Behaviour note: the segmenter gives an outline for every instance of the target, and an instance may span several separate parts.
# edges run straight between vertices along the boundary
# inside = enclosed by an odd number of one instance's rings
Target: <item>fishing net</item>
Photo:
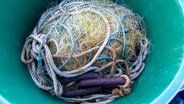
[[[148,52],[149,44],[146,35],[145,25],[142,19],[139,15],[134,13],[124,5],[121,5],[116,2],[108,0],[63,0],[60,4],[49,8],[41,17],[37,25],[30,36],[26,40],[22,53],[21,59],[23,63],[27,64],[31,76],[36,85],[40,88],[48,92],[52,95],[62,99],[68,102],[93,103],[97,102],[106,103],[113,101],[116,98],[129,94],[132,82],[138,77],[145,67],[144,61]]]

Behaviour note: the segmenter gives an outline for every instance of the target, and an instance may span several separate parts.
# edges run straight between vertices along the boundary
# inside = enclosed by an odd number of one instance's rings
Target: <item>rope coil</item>
[[[134,81],[142,72],[145,66],[144,60],[145,60],[148,53],[149,43],[146,37],[146,32],[144,23],[140,16],[123,6],[107,0],[107,4],[102,1],[104,0],[93,1],[71,0],[63,0],[60,4],[47,10],[41,17],[37,25],[34,29],[31,35],[27,38],[22,51],[21,58],[22,62],[27,65],[31,76],[35,84],[40,88],[48,92],[52,95],[62,99],[68,102],[93,103],[108,103],[121,96],[129,94],[132,81]],[[89,86],[86,88],[81,88],[78,86]],[[88,81],[94,82],[89,85]],[[105,86],[113,81],[113,85],[109,84]]]

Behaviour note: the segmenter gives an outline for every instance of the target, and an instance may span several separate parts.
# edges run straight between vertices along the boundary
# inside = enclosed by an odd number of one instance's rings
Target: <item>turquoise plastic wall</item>
[[[151,46],[150,53],[146,61],[146,67],[144,71],[141,75],[136,81],[133,85],[132,92],[129,96],[123,97],[111,103],[118,104],[129,104],[150,103],[163,104],[168,102],[174,96],[181,85],[184,78],[182,74],[184,71],[184,17],[184,11],[183,0],[125,0],[125,3],[136,12],[140,14],[144,19],[147,27],[148,37],[152,45]],[[38,20],[41,15],[48,6],[51,1],[47,0],[0,0],[0,103],[25,104],[61,104],[65,104],[60,100],[51,96],[38,88],[33,82],[30,76],[26,67],[22,64],[20,60],[20,56],[23,45],[26,38],[31,32]]]

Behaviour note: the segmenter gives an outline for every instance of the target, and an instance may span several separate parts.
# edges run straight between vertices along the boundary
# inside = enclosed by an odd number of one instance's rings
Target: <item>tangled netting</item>
[[[68,102],[93,103],[107,103],[112,101],[116,98],[129,94],[132,82],[138,77],[145,67],[144,61],[148,53],[149,43],[146,37],[146,32],[144,23],[141,17],[130,10],[125,6],[109,0],[63,0],[60,4],[48,9],[41,17],[37,25],[30,36],[27,38],[22,52],[21,59],[23,63],[27,64],[30,73],[33,80],[38,87],[50,93],[51,94]]]

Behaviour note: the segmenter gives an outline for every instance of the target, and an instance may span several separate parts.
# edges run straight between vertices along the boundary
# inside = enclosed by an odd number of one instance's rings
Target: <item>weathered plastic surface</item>
[[[113,102],[115,104],[125,104],[152,103],[163,104],[167,102],[176,94],[179,89],[184,78],[181,73],[184,73],[184,11],[183,0],[125,0],[126,3],[136,12],[143,16],[147,26],[148,37],[152,43],[150,53],[146,61],[146,68],[140,77],[136,81],[133,86],[133,90],[131,95],[124,97]],[[64,102],[54,97],[53,97],[39,89],[33,82],[30,76],[26,67],[21,63],[20,58],[22,47],[26,38],[32,30],[41,15],[48,6],[48,4],[53,0],[0,0],[0,103],[25,104],[30,104],[34,102],[34,104],[63,104]]]

